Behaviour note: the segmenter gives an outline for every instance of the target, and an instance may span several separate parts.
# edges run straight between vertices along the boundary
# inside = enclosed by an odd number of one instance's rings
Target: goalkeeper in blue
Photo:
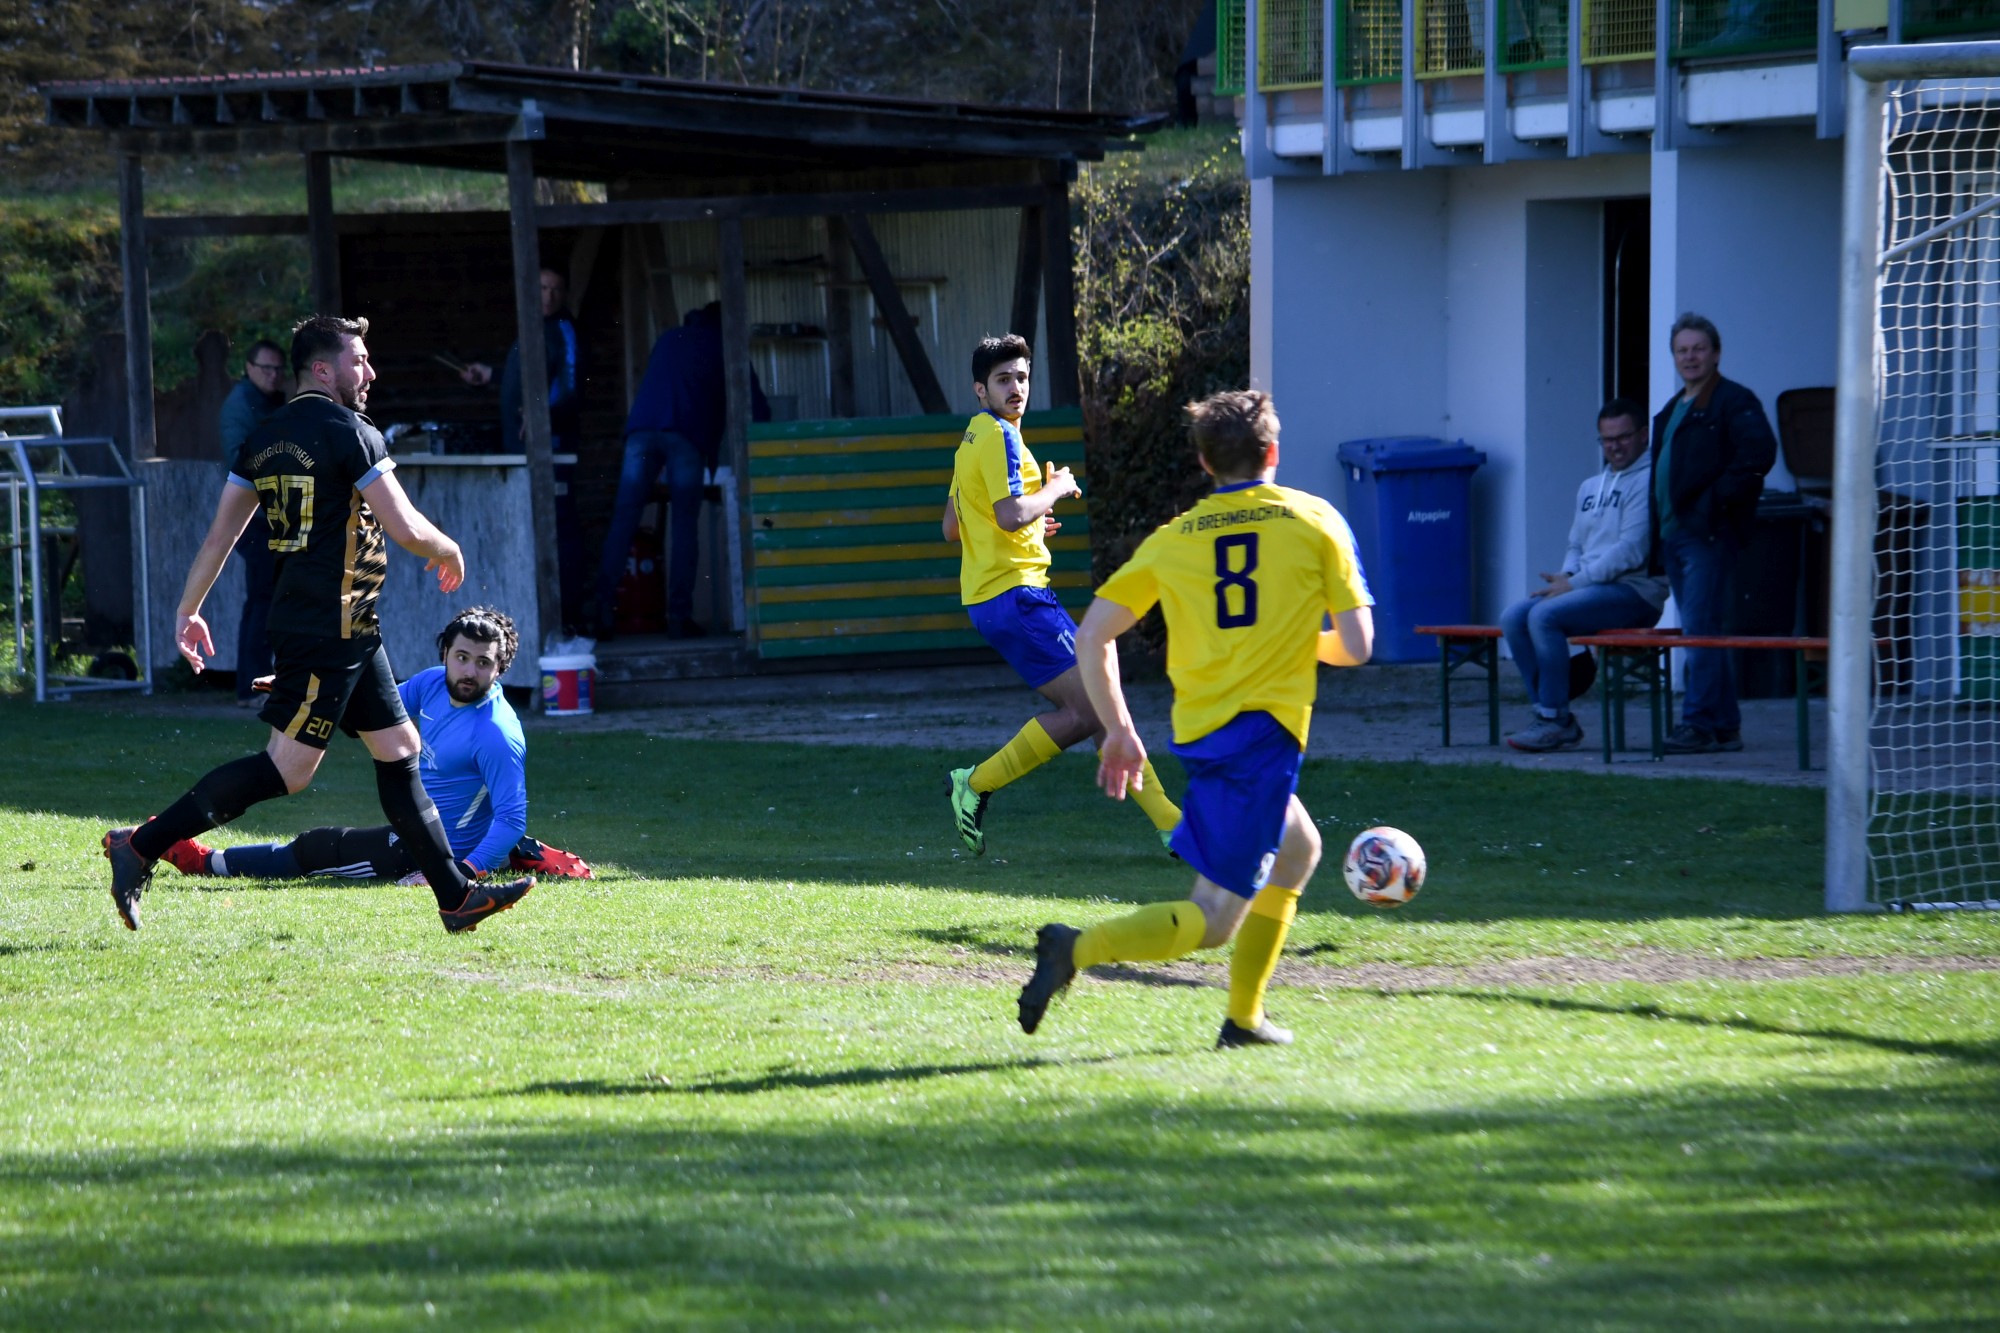
[[[469,877],[507,870],[573,878],[594,878],[591,868],[579,858],[526,836],[525,742],[520,724],[499,683],[518,650],[518,634],[510,616],[482,605],[460,612],[438,636],[439,663],[398,686],[406,709],[416,721],[422,744],[419,767],[422,785],[436,805],[454,856]],[[286,879],[320,875],[401,880],[417,872],[415,859],[391,827],[310,829],[285,844],[255,844],[215,850],[189,838],[171,845],[162,857],[185,875]]]
[[[1264,995],[1303,890],[1321,859],[1321,838],[1295,791],[1317,684],[1317,664],[1360,666],[1372,655],[1372,601],[1347,523],[1333,507],[1315,496],[1275,485],[1280,424],[1267,394],[1251,391],[1219,393],[1187,409],[1199,460],[1216,482],[1212,494],[1150,535],[1125,565],[1102,585],[1076,636],[1077,657],[1085,688],[1107,732],[1100,753],[1099,786],[1117,800],[1146,780],[1147,758],[1122,690],[1114,641],[1156,603],[1162,607],[1168,634],[1167,670],[1174,689],[1173,746],[1189,777],[1171,848],[1198,873],[1187,900],[1155,904],[1081,930],[1056,922],[1039,929],[1034,972],[1018,998],[1022,1030],[1035,1033],[1051,1000],[1083,968],[1115,962],[1166,961],[1234,941],[1227,1012],[1216,1046],[1286,1045],[1293,1037],[1264,1013]]]

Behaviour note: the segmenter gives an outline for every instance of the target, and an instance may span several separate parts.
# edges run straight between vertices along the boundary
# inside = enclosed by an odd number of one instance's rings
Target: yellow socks
[[[1174,829],[1180,818],[1180,809],[1167,797],[1151,762],[1148,758],[1142,770],[1143,786],[1131,793],[1132,798],[1148,816],[1156,829],[1163,831]]]
[[[1290,925],[1296,914],[1302,890],[1268,885],[1254,898],[1236,936],[1230,967],[1228,1018],[1241,1028],[1253,1029],[1264,1020],[1263,998]]]
[[[1057,756],[1061,751],[1038,719],[1030,719],[1005,746],[973,769],[970,779],[971,790],[980,793],[990,793],[1018,779]]]
[[[1127,915],[1086,928],[1074,943],[1073,959],[1078,970],[1111,962],[1166,961],[1195,952],[1207,927],[1203,910],[1190,901],[1150,905]]]

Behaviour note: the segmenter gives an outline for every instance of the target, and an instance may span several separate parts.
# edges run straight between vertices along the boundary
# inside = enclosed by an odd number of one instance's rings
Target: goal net
[[[1843,358],[1833,544],[1850,577],[1834,574],[1832,669],[1849,687],[1832,686],[1829,719],[1840,752],[1829,757],[1829,908],[2000,908],[2000,42],[1856,51],[1850,95],[1844,282],[1868,290],[1843,292]]]

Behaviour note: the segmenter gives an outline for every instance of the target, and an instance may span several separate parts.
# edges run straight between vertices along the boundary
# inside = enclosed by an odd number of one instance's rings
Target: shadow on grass
[[[691,1095],[751,1095],[765,1092],[926,1082],[933,1079],[1001,1072],[1108,1065],[1136,1057],[1161,1057],[1183,1053],[1175,1050],[1162,1049],[1121,1055],[1070,1059],[1029,1057],[1011,1060],[947,1065],[871,1066],[808,1073],[777,1068],[760,1077],[673,1084],[660,1080],[633,1083],[604,1080],[581,1080],[530,1084],[517,1090],[496,1092],[490,1096],[552,1094],[571,1096]]]
[[[940,787],[940,755],[931,751],[668,740],[620,733],[537,734],[528,758],[536,834],[614,870],[653,880],[698,878],[901,885],[1011,897],[1158,902],[1186,895],[1192,875],[1165,859],[1145,818],[1094,795],[1087,758],[1064,755],[996,795],[988,817],[988,855],[976,859],[960,855]],[[1369,823],[1395,822],[1428,844],[1433,886],[1405,915],[1424,922],[1624,921],[1725,916],[1777,920],[1819,916],[1823,814],[1818,793],[1723,782],[1619,783],[1588,775],[1398,764],[1310,762],[1302,775],[1300,794],[1322,822],[1330,859],[1301,906],[1307,915],[1355,912],[1330,864],[1348,835]],[[0,771],[0,810],[45,811],[81,820],[92,831],[139,818],[174,798],[206,768],[252,749],[263,733],[239,720],[150,716],[143,731],[111,707],[49,709],[0,700],[0,726],[38,759]],[[283,838],[312,825],[380,823],[372,773],[359,745],[335,745],[309,793],[257,806],[234,828],[235,839]],[[1590,818],[1535,820],[1531,812],[1580,809]]]
[[[8,1229],[0,1308],[15,1327],[407,1326],[432,1316],[453,1327],[995,1327],[1062,1326],[1461,1329],[1805,1327],[1787,1314],[1838,1304],[1838,1323],[1995,1327],[2000,1293],[1989,1280],[2000,1245],[1990,1174],[2000,1143],[1991,1079],[1941,1078],[1884,1088],[1703,1089],[1492,1103],[1469,1108],[1320,1106],[1255,1097],[1022,1086],[999,1069],[988,1098],[862,1109],[830,1087],[814,1115],[738,1124],[552,1117],[535,1126],[427,1131],[399,1142],[219,1146],[193,1151],[70,1148],[0,1153],[0,1214]]]
[[[1610,1004],[1512,991],[1477,989],[1425,988],[1403,992],[1413,996],[1434,996],[1522,1005],[1553,1012],[1597,1014],[1704,1028],[1716,1028],[1760,1034],[1854,1044],[1900,1055],[1950,1059],[1984,1066],[2000,1066],[2000,1044],[1959,1042],[1950,1040],[1920,1041],[1824,1027],[1802,1028],[1769,1023],[1741,1015],[1727,1018],[1670,1010],[1656,1003]]]

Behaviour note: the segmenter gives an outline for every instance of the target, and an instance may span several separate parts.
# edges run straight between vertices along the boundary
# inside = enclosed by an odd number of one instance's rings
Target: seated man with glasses
[[[273,671],[273,658],[266,627],[275,580],[275,556],[269,548],[269,530],[261,509],[253,514],[234,550],[241,560],[245,581],[245,594],[237,638],[236,695],[240,707],[261,706],[263,700],[252,691],[252,681]],[[243,377],[224,401],[219,416],[219,442],[225,467],[233,460],[248,434],[286,402],[291,385],[285,353],[272,339],[260,339],[250,346]]]
[[[1571,712],[1570,636],[1620,629],[1651,628],[1658,620],[1668,592],[1666,578],[1649,571],[1649,492],[1651,472],[1645,411],[1628,399],[1614,398],[1600,410],[1597,426],[1604,464],[1599,474],[1581,484],[1561,570],[1539,575],[1546,585],[1503,612],[1500,624],[1535,708],[1528,726],[1506,738],[1511,748],[1537,753],[1579,746],[1584,732]]]

